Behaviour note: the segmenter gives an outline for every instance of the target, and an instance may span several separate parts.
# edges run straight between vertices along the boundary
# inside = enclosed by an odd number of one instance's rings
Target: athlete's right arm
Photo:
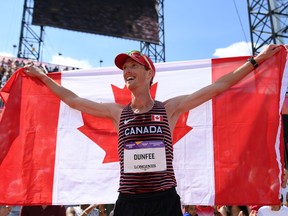
[[[101,117],[109,118],[113,120],[114,124],[118,124],[123,106],[119,104],[113,103],[100,103],[96,102],[80,97],[76,94],[70,90],[60,85],[52,79],[45,74],[41,69],[32,65],[28,65],[24,67],[25,73],[29,76],[40,80],[61,100],[69,106],[82,112],[96,116]]]

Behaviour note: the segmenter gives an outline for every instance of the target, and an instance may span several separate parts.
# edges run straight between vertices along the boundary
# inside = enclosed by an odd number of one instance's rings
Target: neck
[[[148,96],[150,97],[132,97],[131,107],[134,113],[143,113],[148,111],[152,108],[154,104],[154,100],[152,99],[150,95]]]

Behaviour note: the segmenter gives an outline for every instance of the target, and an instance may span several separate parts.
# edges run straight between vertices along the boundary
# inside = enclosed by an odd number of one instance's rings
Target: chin
[[[127,84],[126,82],[126,88],[131,91],[132,90],[136,87],[135,86],[130,84]]]

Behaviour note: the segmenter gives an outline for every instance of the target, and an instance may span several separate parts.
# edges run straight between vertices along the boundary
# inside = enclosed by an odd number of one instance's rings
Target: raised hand
[[[24,67],[23,66],[25,74],[31,77],[41,78],[39,77],[43,76],[46,76],[45,68],[41,66],[40,68],[40,66],[36,66],[33,63],[26,65]]]

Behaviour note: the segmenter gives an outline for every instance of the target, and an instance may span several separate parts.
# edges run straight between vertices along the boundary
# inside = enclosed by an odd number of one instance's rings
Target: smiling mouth
[[[131,81],[134,80],[134,77],[129,77],[125,80],[127,81]]]

